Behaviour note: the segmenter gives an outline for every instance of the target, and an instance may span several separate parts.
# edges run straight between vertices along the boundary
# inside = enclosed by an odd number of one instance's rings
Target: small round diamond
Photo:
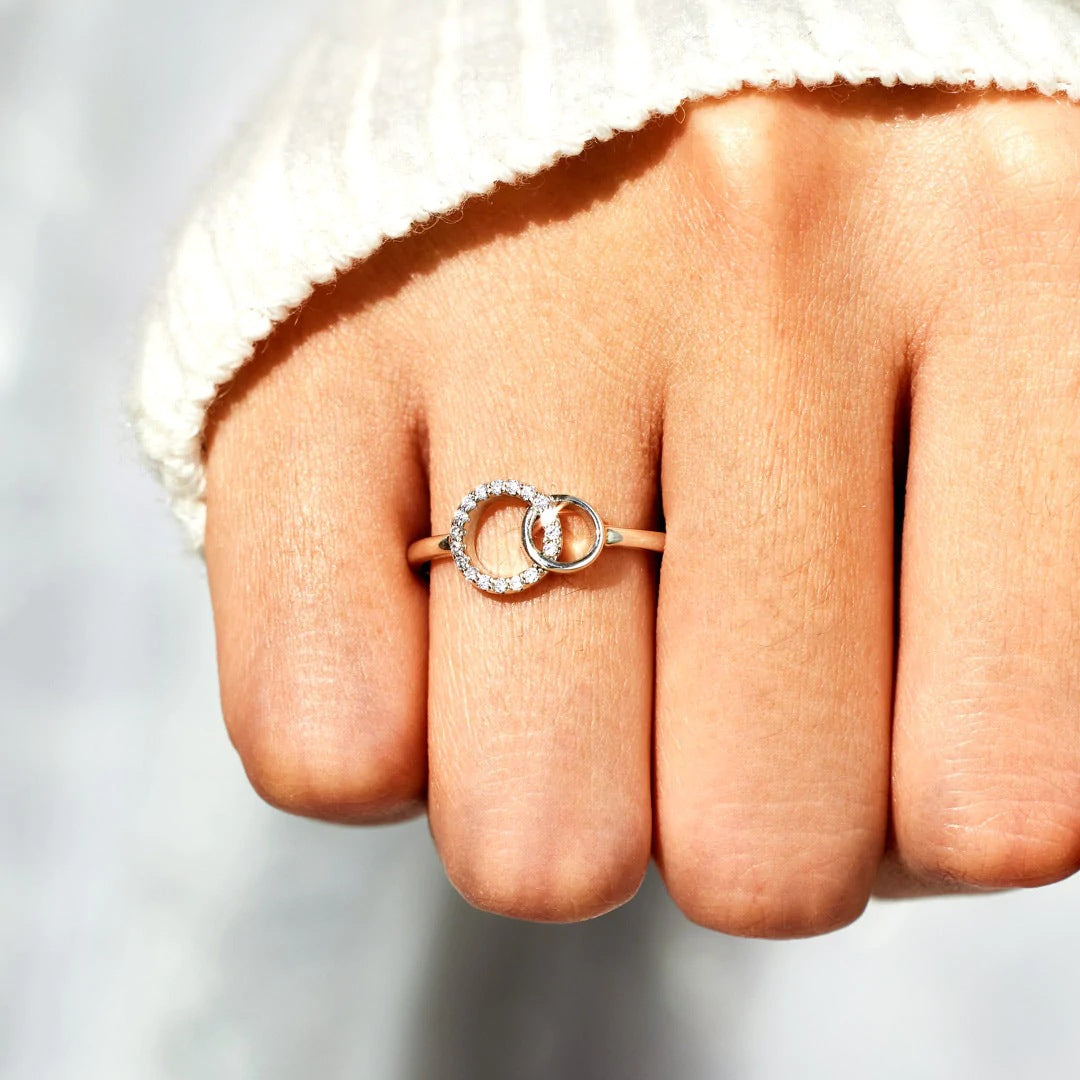
[[[489,497],[496,497],[503,494],[503,485],[502,481],[496,480],[491,482],[487,485],[487,489]]]
[[[487,486],[483,484],[476,486],[472,493],[472,496],[476,501],[478,503],[488,498],[488,493]]]
[[[492,588],[492,579],[486,574],[481,573],[475,583],[482,589],[486,591]]]
[[[519,574],[508,579],[507,584],[508,591],[516,592],[521,591],[524,586],[521,575]]]
[[[527,501],[532,502],[536,499],[537,495],[536,489],[530,485],[525,485],[520,488],[519,495]]]
[[[508,578],[498,577],[493,579],[492,580],[491,587],[495,593],[506,593],[508,586]]]
[[[474,584],[478,584],[481,574],[473,565],[468,565],[464,572],[467,579]]]
[[[520,486],[517,481],[511,480],[507,480],[503,482],[502,487],[504,494],[513,496],[514,495],[518,495],[520,491]]]
[[[539,579],[541,575],[541,571],[537,567],[533,566],[522,572],[520,576],[524,584],[529,585],[536,583]]]

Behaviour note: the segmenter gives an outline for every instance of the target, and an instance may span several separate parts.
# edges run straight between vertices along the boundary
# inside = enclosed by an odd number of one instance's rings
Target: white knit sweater
[[[1041,91],[1080,100],[1080,5],[1074,0],[349,0],[325,19],[228,154],[180,236],[165,284],[150,312],[131,408],[138,433],[195,548],[201,547],[205,520],[202,439],[207,406],[272,328],[322,283],[416,224],[502,182],[535,173],[593,140],[635,128],[691,99],[725,94],[740,88],[880,80],[886,85],[946,83]]]

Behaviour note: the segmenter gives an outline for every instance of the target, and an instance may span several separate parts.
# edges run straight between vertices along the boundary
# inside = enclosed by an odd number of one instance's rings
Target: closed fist
[[[425,807],[448,876],[471,902],[490,911],[545,921],[589,918],[629,899],[654,852],[673,899],[693,920],[729,933],[787,937],[825,932],[855,919],[871,894],[1043,885],[1080,866],[1080,110],[1033,96],[848,88],[737,94],[617,137],[385,248],[316,296],[267,342],[216,404],[207,437],[207,563],[215,615],[224,719],[253,785],[272,805],[344,823],[391,820]],[[622,550],[508,600],[481,594],[447,560],[431,566],[430,582],[405,564],[408,542],[446,528],[463,493],[501,475],[585,497],[613,524],[667,530],[665,556]],[[512,506],[484,523],[492,559],[521,560]]]

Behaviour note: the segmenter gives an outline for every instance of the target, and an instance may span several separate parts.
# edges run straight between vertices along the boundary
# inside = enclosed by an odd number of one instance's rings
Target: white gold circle
[[[550,507],[538,510],[534,505],[528,509],[522,523],[522,541],[527,554],[540,569],[557,573],[571,573],[586,567],[596,560],[605,545],[606,532],[602,521],[593,507],[583,500],[569,494],[557,494],[550,497]],[[576,561],[560,562],[557,557],[561,552],[561,529],[560,534],[560,551],[550,554],[547,539],[547,531],[552,522],[558,522],[558,515],[563,506],[572,506],[580,510],[590,518],[595,531],[594,541],[588,552]],[[545,528],[545,538],[542,551],[537,548],[532,534],[538,520]]]
[[[534,559],[532,565],[514,575],[500,576],[492,574],[480,566],[468,549],[467,537],[476,511],[493,499],[507,497],[518,499],[527,505],[526,514],[540,515],[551,508],[552,503],[550,497],[538,491],[535,487],[512,480],[495,480],[476,487],[463,498],[454,513],[448,538],[449,549],[456,566],[468,581],[483,592],[504,595],[518,593],[537,583],[547,573]],[[544,525],[543,551],[551,558],[557,558],[562,549],[562,531],[558,516],[554,513]]]

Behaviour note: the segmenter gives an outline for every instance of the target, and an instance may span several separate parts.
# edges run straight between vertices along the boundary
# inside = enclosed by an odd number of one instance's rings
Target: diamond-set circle
[[[535,584],[548,572],[534,564],[511,576],[498,576],[486,572],[475,564],[467,549],[467,536],[476,510],[493,499],[507,497],[518,499],[536,510],[543,530],[542,550],[545,556],[554,560],[561,554],[563,538],[557,507],[549,497],[532,486],[513,480],[495,480],[477,486],[466,495],[454,512],[448,539],[450,553],[457,567],[468,581],[482,591],[499,595],[518,593]]]

